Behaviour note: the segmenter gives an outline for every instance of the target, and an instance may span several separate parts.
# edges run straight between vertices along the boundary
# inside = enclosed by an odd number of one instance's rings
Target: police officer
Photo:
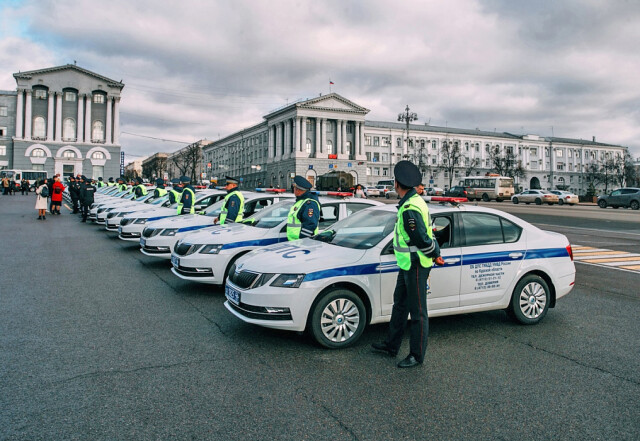
[[[182,195],[180,199],[180,203],[178,205],[177,212],[180,216],[180,214],[194,214],[195,212],[194,204],[195,198],[195,191],[191,185],[191,180],[188,176],[183,176],[179,179],[182,185]]]
[[[224,225],[230,223],[239,222],[243,219],[244,207],[244,197],[238,188],[239,180],[232,177],[226,176],[225,187],[227,194],[224,199],[224,203],[219,216],[214,219],[214,224]]]
[[[92,184],[90,180],[83,176],[82,177],[85,183],[81,189],[80,196],[80,200],[82,208],[82,222],[86,222],[87,217],[89,213],[90,206],[94,201],[94,196],[96,189]]]
[[[182,188],[180,184],[180,180],[177,178],[171,179],[172,187],[169,191],[168,189],[169,200],[170,204],[173,204],[179,202],[181,198]]]
[[[127,185],[125,182],[125,178],[121,176],[117,179],[118,183],[119,190],[120,192],[125,191],[128,189]]]
[[[310,237],[317,234],[319,221],[321,212],[321,205],[316,195],[311,193],[312,184],[307,180],[301,176],[295,176],[293,185],[296,198],[296,202],[290,210],[287,220],[287,240],[295,240],[302,238]]]
[[[372,343],[373,351],[383,352],[395,357],[398,353],[409,313],[411,314],[410,337],[410,354],[397,364],[398,368],[407,368],[417,366],[423,363],[427,346],[428,328],[428,318],[426,298],[427,281],[434,259],[436,264],[443,264],[438,245],[433,236],[428,208],[424,200],[419,196],[414,188],[420,183],[421,177],[419,169],[411,162],[404,160],[399,162],[394,166],[395,190],[401,198],[399,203],[393,243],[397,263],[400,269],[394,293],[394,301],[387,339],[381,343]]]
[[[155,198],[159,198],[167,194],[167,190],[165,188],[164,180],[161,178],[157,178],[156,181],[156,187],[154,191],[153,197]]]
[[[114,181],[114,178],[113,177],[109,177],[107,184],[107,186],[111,187],[116,185]]]
[[[78,214],[79,210],[80,184],[77,182],[75,177],[72,174],[69,178],[69,193],[72,203],[72,214]]]
[[[134,194],[134,200],[146,195],[147,195],[148,192],[145,185],[143,184],[143,180],[139,177],[137,177],[136,180],[137,185],[131,188]]]
[[[97,184],[97,188],[101,188],[107,185],[103,182],[103,178],[99,176]]]

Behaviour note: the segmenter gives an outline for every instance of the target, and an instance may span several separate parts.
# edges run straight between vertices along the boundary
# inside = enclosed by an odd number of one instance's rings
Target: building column
[[[105,140],[105,144],[110,145],[112,142],[112,97],[107,95],[106,117]]]
[[[292,149],[294,153],[296,153],[301,150],[300,149],[300,131],[301,121],[300,117],[295,116],[295,124],[293,138],[293,145]]]
[[[47,126],[46,137],[47,141],[52,141],[54,136],[53,128],[54,128],[54,95],[50,92],[48,92],[48,103],[47,122]]]
[[[16,132],[15,134],[16,138],[23,138],[23,97],[24,89],[17,89],[17,98],[16,121]]]
[[[357,138],[358,140],[358,148],[356,151],[356,160],[365,160],[366,158],[364,150],[364,122],[358,122],[357,125],[358,129],[357,133],[359,133]],[[391,155],[389,160],[391,161]]]
[[[315,145],[313,149],[312,150],[312,157],[317,158],[321,152],[321,123],[320,118],[316,117],[315,122]]]
[[[55,122],[55,141],[61,141],[62,127],[62,92],[55,92],[56,98]]]
[[[26,90],[25,117],[25,126],[24,139],[30,140],[32,135],[32,90]]]
[[[320,147],[319,151],[320,155],[325,156],[326,142],[327,121],[328,120],[323,118],[321,121],[320,130],[321,130],[320,143]]]
[[[274,139],[273,133],[273,126],[268,126],[268,159],[272,161],[275,156]]]
[[[275,125],[275,160],[277,161],[281,160],[282,154],[282,144],[281,140],[282,130],[282,126],[280,122]]]
[[[86,112],[85,119],[85,132],[84,141],[88,143],[92,141],[92,116],[91,112],[92,102],[92,94],[88,93],[86,96],[85,108]]]
[[[77,105],[77,110],[76,133],[76,142],[82,142],[84,137],[84,109],[83,104],[84,98],[84,94],[78,94],[77,97],[78,102]]]
[[[300,141],[300,152],[302,152],[306,157],[306,144],[307,134],[306,136],[307,130],[307,118],[303,117],[301,120]]]
[[[115,144],[119,144],[119,133],[120,129],[119,124],[119,104],[120,98],[115,96],[114,100],[113,119],[113,143]]]
[[[290,157],[291,151],[291,128],[292,124],[290,119],[287,119],[284,123],[284,153],[283,157],[286,159]]]

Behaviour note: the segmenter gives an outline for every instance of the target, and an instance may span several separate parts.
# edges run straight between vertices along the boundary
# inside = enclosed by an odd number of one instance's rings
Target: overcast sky
[[[420,124],[512,132],[587,139],[628,146],[635,157],[640,156],[640,1],[634,0],[424,0],[420,1],[350,0],[209,0],[112,0],[105,2],[74,0],[0,0],[0,90],[16,90],[12,73],[72,63],[125,84],[121,105],[121,144],[129,160],[159,151],[172,152],[186,144],[203,138],[215,139],[259,122],[267,112],[295,100],[329,93],[329,80],[334,81],[333,91],[371,110],[368,120],[394,121],[407,104],[418,114]]]

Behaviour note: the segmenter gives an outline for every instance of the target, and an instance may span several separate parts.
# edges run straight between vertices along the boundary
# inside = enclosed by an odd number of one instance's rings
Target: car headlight
[[[147,220],[146,218],[137,218],[139,219],[135,219],[134,224],[144,224],[148,221]]]
[[[220,251],[223,245],[219,244],[217,245],[208,245],[204,246],[200,252],[202,254],[218,254]]]
[[[277,287],[298,288],[302,282],[304,278],[305,274],[280,274],[271,284],[271,286]]]
[[[179,229],[175,228],[173,229],[164,229],[161,234],[161,236],[175,236],[175,235]]]
[[[108,220],[109,219],[111,219],[117,216],[118,214],[119,213],[112,212],[107,215]]]

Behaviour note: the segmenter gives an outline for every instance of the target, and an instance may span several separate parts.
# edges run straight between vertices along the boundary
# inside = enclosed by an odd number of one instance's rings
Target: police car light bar
[[[349,192],[345,192],[325,191],[313,191],[311,192],[319,196],[326,196],[345,197],[352,197],[353,193]]]
[[[434,202],[449,203],[456,204],[464,202],[468,202],[468,198],[458,197],[453,197],[431,196],[423,196],[423,199],[428,202]]]
[[[267,188],[256,188],[255,191],[258,192],[266,192],[279,193],[283,193],[287,190],[283,189]]]

